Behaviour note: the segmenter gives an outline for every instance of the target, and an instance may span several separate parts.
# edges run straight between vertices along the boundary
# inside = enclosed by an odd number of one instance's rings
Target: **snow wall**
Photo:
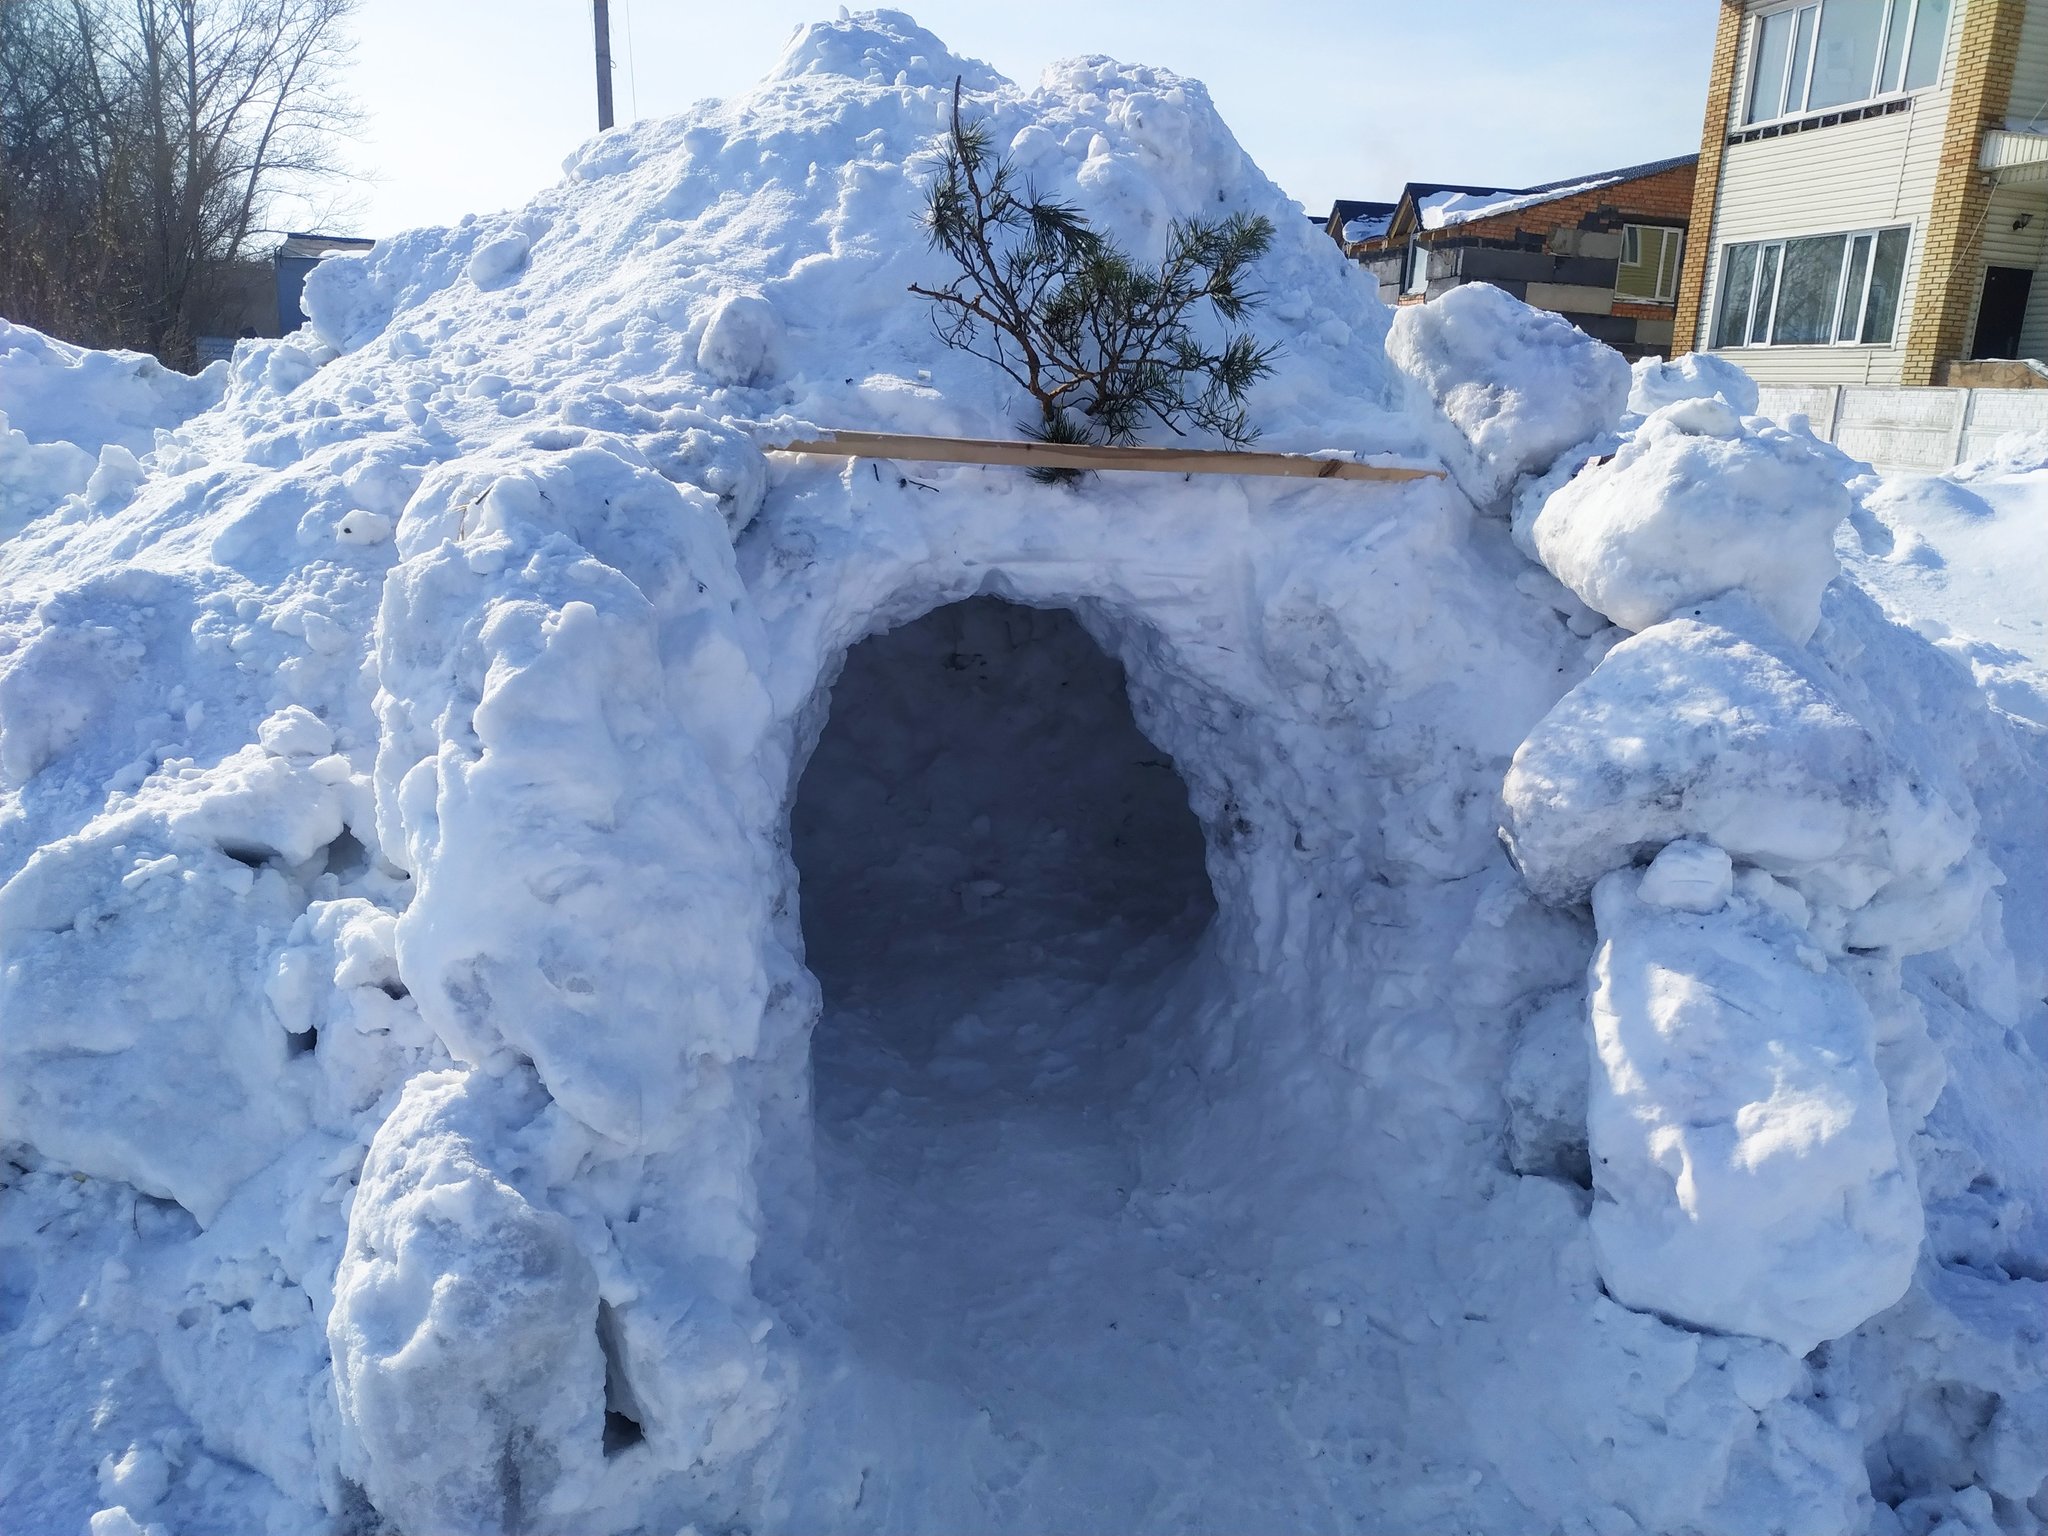
[[[805,953],[789,813],[850,647],[970,598],[1069,612],[1125,674],[1134,723],[1176,768],[1201,831],[1214,915],[1134,998],[1124,1097],[1157,1231],[1211,1233],[1187,1270],[1221,1309],[1178,1345],[1272,1362],[1268,1387],[1218,1410],[1208,1457],[1258,1419],[1274,1485],[1256,1497],[1200,1459],[1096,1472],[1100,1528],[2038,1531],[2048,1462],[2044,1319],[2042,741],[1837,573],[1829,545],[1858,465],[1757,417],[1748,380],[1702,360],[1630,370],[1565,324],[1477,286],[1398,317],[1238,149],[1196,82],[1091,57],[1023,92],[890,12],[805,29],[754,93],[592,140],[525,210],[395,238],[308,283],[310,326],[189,388],[8,328],[0,603],[0,1301],[4,1522],[12,1529],[369,1531],[1083,1528],[1033,1492],[1075,1471],[986,1401],[940,1399],[912,1437],[835,1409],[834,1387],[872,1368],[834,1327],[808,1050],[822,1000]],[[1450,473],[1404,486],[1108,476],[1051,488],[1006,471],[769,461],[760,445],[822,426],[1004,435],[1019,406],[984,364],[939,346],[906,285],[940,275],[915,222],[956,78],[1020,165],[1146,255],[1182,211],[1266,212],[1278,227],[1255,329],[1284,353],[1252,404],[1267,447],[1388,452]]]

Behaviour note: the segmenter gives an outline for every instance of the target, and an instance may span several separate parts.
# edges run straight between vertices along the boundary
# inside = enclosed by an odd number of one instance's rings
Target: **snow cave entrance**
[[[903,1093],[1108,1089],[1135,1023],[1126,986],[1152,979],[1187,952],[1215,912],[1200,829],[1174,761],[1139,731],[1121,668],[1069,613],[976,596],[854,645],[831,692],[829,717],[800,782],[790,822],[808,964],[822,985],[825,1007],[812,1044],[818,1115],[823,1125],[885,1086]]]

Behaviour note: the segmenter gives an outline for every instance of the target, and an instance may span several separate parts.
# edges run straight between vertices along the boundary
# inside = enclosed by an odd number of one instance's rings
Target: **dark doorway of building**
[[[2022,330],[2034,273],[2026,268],[1991,266],[1986,269],[1976,328],[1970,356],[1974,359],[2014,359],[2020,356]]]

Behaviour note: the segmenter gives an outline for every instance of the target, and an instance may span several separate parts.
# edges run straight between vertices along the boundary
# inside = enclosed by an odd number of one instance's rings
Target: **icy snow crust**
[[[115,432],[99,399],[36,444],[88,444],[0,547],[0,1338],[0,1525],[25,1530],[925,1530],[2038,1531],[2047,1454],[2042,741],[1828,563],[1844,469],[1712,369],[1637,373],[1562,323],[1474,287],[1390,322],[1372,289],[1245,159],[1193,81],[1088,58],[1022,92],[893,14],[807,28],[753,94],[591,141],[531,206],[322,265],[299,337],[239,348],[220,400],[93,489],[73,471]],[[1144,251],[1182,210],[1272,214],[1259,329],[1285,356],[1254,402],[1269,445],[1433,458],[1454,476],[1400,487],[1100,476],[1071,491],[1000,471],[767,460],[760,444],[830,426],[999,435],[1019,404],[981,364],[939,346],[904,285],[939,275],[913,224],[955,78],[1033,176]],[[17,331],[0,391],[57,354]]]

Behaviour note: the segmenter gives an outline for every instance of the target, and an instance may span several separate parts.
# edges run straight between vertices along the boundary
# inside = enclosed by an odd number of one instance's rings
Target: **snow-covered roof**
[[[1624,178],[1610,175],[1543,191],[1517,192],[1505,189],[1482,193],[1443,191],[1417,201],[1417,216],[1422,229],[1436,229],[1450,227],[1480,219],[1498,216],[1617,183]]]
[[[1410,182],[1404,189],[1401,201],[1413,206],[1415,223],[1425,230],[1437,230],[1512,213],[1610,186],[1617,186],[1696,162],[1696,154],[1688,154],[1520,188]]]
[[[1388,205],[1385,211],[1357,215],[1347,220],[1342,227],[1342,236],[1347,243],[1375,238],[1386,233],[1391,224],[1393,213],[1392,205]]]
[[[364,252],[373,248],[376,241],[367,238],[292,232],[276,248],[275,255],[282,259],[323,257],[330,254]]]

